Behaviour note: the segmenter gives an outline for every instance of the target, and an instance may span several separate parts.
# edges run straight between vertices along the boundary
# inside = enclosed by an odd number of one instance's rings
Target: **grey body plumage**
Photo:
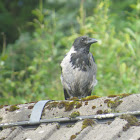
[[[78,37],[74,42],[72,47],[69,52],[68,52],[64,58],[61,63],[62,72],[61,77],[61,81],[63,86],[65,98],[66,99],[73,97],[77,97],[80,98],[85,97],[91,95],[91,93],[94,87],[97,83],[96,76],[97,67],[94,60],[93,55],[89,52],[90,46],[93,42],[94,43],[98,41],[95,39],[84,36],[80,36],[82,37]]]

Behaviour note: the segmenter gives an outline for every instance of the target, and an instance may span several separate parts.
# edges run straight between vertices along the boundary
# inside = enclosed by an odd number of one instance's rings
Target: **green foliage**
[[[27,23],[35,28],[32,36],[30,33],[22,33],[19,38],[14,44],[8,45],[7,50],[3,44],[3,51],[0,57],[0,104],[10,104],[23,103],[37,100],[50,99],[59,100],[64,99],[62,87],[60,80],[60,74],[61,70],[59,65],[64,55],[70,48],[74,39],[81,35],[88,35],[97,39],[99,41],[90,48],[95,58],[98,68],[97,74],[98,84],[92,94],[104,96],[109,94],[132,93],[138,93],[140,89],[140,31],[138,30],[140,27],[139,8],[140,2],[135,0],[130,2],[128,4],[124,1],[120,8],[125,9],[125,16],[116,17],[117,9],[113,9],[118,2],[108,0],[106,1],[100,0],[92,7],[83,0],[80,2],[74,2],[80,5],[78,9],[79,11],[68,9],[68,5],[66,1],[62,1],[58,4],[57,11],[49,9],[42,8],[42,0],[40,3],[39,9],[34,9],[31,13],[37,18]],[[59,8],[63,5],[66,5],[65,9]],[[72,16],[65,17],[62,16],[70,15],[70,11]],[[52,9],[55,6],[52,0]],[[118,24],[120,20],[121,24]],[[73,4],[72,0],[71,4]]]
[[[38,3],[36,0],[32,1],[26,0],[12,0],[12,2],[11,2],[8,0],[3,0],[5,1],[0,1],[0,22],[1,20],[0,29],[0,53],[2,50],[2,37],[1,33],[4,33],[6,36],[6,42],[9,43],[14,43],[15,40],[19,37],[20,33],[25,31],[26,30],[32,30],[32,28],[29,28],[25,23],[33,18],[33,15],[31,13],[32,9],[34,9]]]

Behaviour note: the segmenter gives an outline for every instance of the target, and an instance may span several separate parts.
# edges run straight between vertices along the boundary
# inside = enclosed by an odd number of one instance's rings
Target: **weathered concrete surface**
[[[140,140],[140,126],[139,122],[133,123],[129,122],[125,119],[117,117],[111,122],[107,122],[102,124],[96,122],[90,125],[83,129],[82,130],[83,125],[83,121],[79,121],[74,123],[65,123],[61,124],[55,123],[42,124],[35,126],[28,126],[24,127],[20,126],[16,127],[4,128],[0,130],[0,140],[42,140],[56,140],[54,139],[61,140],[69,140],[75,138],[75,140],[92,140],[90,139],[97,140]],[[42,119],[52,118],[59,117],[67,117],[74,111],[79,111],[81,115],[93,115],[101,113],[119,112],[136,111],[140,111],[140,94],[134,94],[129,96],[107,97],[98,98],[96,99],[87,101],[74,101],[72,106],[66,106],[70,107],[67,112],[65,106],[66,105],[62,106],[58,103],[51,103],[46,105],[42,115]],[[28,121],[33,107],[35,103],[26,104],[18,105],[14,109],[10,108],[12,106],[5,106],[1,107],[0,112],[0,123],[4,123],[22,121]],[[81,104],[77,107],[78,102]]]

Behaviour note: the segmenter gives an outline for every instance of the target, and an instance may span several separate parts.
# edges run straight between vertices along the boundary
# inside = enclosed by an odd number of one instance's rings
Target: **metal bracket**
[[[29,120],[29,124],[35,124],[40,123],[40,120],[43,109],[46,103],[47,103],[52,100],[41,100],[43,101],[38,101],[34,106]]]

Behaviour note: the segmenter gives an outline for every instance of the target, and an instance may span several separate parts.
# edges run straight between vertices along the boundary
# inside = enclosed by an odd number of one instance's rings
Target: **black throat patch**
[[[76,52],[78,53],[72,53],[71,56],[70,62],[71,62],[74,69],[77,68],[78,68],[83,71],[87,71],[87,68],[91,66],[91,64],[88,57],[88,54],[80,52]]]

